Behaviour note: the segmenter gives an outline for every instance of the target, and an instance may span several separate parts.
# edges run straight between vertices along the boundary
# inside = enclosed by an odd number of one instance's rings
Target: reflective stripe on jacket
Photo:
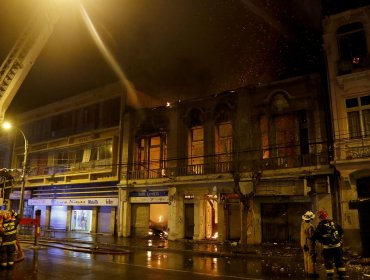
[[[18,217],[14,219],[7,220],[3,220],[3,224],[2,241],[2,245],[9,245],[14,244],[16,243],[17,235],[17,228],[19,221]]]
[[[336,243],[338,244],[330,245],[322,245],[323,249],[326,249],[337,248],[341,246],[341,243]]]

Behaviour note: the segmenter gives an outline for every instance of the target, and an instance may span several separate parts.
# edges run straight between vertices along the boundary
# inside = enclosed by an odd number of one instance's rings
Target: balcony
[[[328,165],[329,161],[328,154],[323,152],[322,153],[302,155],[271,157],[267,159],[259,160],[248,160],[236,162],[231,161],[225,162],[212,162],[212,157],[209,163],[181,166],[182,162],[178,162],[178,167],[170,167],[158,169],[151,169],[131,170],[126,173],[128,174],[122,174],[125,179],[132,180],[149,179],[172,178],[186,176],[208,175],[217,174],[232,174],[236,170],[239,172],[247,172],[258,169],[259,170],[273,170],[314,166]],[[170,164],[174,164],[172,160]],[[213,158],[215,161],[216,157]]]
[[[329,162],[327,153],[319,153],[315,154],[308,154],[302,155],[286,156],[274,157],[263,159],[263,170],[271,170],[289,168],[295,168],[313,166],[325,165]]]
[[[104,160],[99,160],[80,163],[67,164],[63,165],[44,166],[38,165],[33,165],[31,161],[31,167],[28,173],[28,177],[43,175],[55,175],[69,173],[73,173],[94,172],[104,170],[112,170],[112,159],[108,159]]]
[[[363,159],[370,159],[370,139],[350,139],[352,140],[348,140],[336,141],[335,146],[335,160],[338,161],[351,161]]]
[[[99,160],[82,163],[76,163],[72,164],[48,166],[44,165],[37,165],[37,161],[34,162],[30,161],[30,166],[27,172],[26,181],[26,186],[41,186],[58,185],[78,183],[105,182],[117,180],[117,173],[116,173],[112,163],[112,159],[108,159],[104,160]],[[16,184],[21,184],[21,169],[15,169],[15,172],[12,174],[15,180]]]

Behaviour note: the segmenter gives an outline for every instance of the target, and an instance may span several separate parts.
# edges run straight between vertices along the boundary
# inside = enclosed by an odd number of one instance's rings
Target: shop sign
[[[133,191],[135,192],[130,192],[130,197],[157,197],[168,196],[168,191],[145,191],[141,192]]]
[[[130,200],[131,203],[168,203],[168,196],[161,196],[157,197],[131,197]]]
[[[134,191],[135,192],[130,192],[129,197],[130,195],[130,202],[133,203],[168,203],[168,191],[144,191],[140,192]]]
[[[51,206],[117,206],[118,204],[118,198],[83,198],[79,199],[29,199],[28,201],[28,205],[38,206],[42,205]]]

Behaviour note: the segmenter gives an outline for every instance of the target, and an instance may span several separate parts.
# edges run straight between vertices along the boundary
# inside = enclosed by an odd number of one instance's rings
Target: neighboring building
[[[289,242],[298,240],[301,215],[308,209],[317,210],[323,208],[330,210],[335,203],[334,170],[329,166],[328,149],[332,143],[328,142],[325,97],[319,75],[309,75],[252,87],[247,87],[197,99],[179,101],[168,106],[128,112],[125,118],[123,138],[123,167],[119,190],[119,236],[146,235],[150,226],[169,231],[169,239],[189,238],[197,240],[218,238],[218,240],[235,240],[250,244],[265,242]]]
[[[32,216],[37,209],[41,210],[41,226],[70,230],[80,230],[92,232],[114,233],[115,227],[115,220],[118,202],[116,185],[119,179],[118,171],[119,129],[121,110],[122,87],[116,83],[102,88],[84,93],[25,113],[17,118],[17,123],[29,142],[28,163],[26,182],[24,216]],[[24,156],[24,140],[21,134],[15,130],[13,133],[7,132],[10,139],[16,139],[11,168],[21,170]],[[19,189],[21,184],[20,172],[15,172],[16,183],[15,188],[10,197],[12,209],[18,209],[20,193]]]
[[[332,163],[338,172],[338,176],[340,180],[339,205],[340,214],[338,217],[345,231],[346,244],[356,248],[362,247],[362,256],[370,256],[370,242],[369,238],[370,230],[370,120],[370,20],[370,5],[361,8],[353,9],[328,16],[323,20],[323,27],[324,49],[326,53],[329,89],[331,104],[334,139],[334,159]]]

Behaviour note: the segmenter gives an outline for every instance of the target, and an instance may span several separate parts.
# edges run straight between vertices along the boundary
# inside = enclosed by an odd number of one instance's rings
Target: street
[[[302,264],[295,258],[287,258],[251,257],[247,258],[233,257],[209,257],[188,253],[177,253],[162,251],[154,251],[138,250],[121,254],[92,254],[47,247],[43,247],[34,250],[31,245],[22,244],[25,256],[24,261],[19,262],[11,269],[3,269],[0,273],[0,279],[30,279],[34,280],[53,279],[118,279],[173,279],[208,279],[213,276],[219,279],[304,279]],[[349,279],[364,279],[364,274],[359,270],[350,270]],[[325,279],[323,269],[319,269],[321,279]]]

